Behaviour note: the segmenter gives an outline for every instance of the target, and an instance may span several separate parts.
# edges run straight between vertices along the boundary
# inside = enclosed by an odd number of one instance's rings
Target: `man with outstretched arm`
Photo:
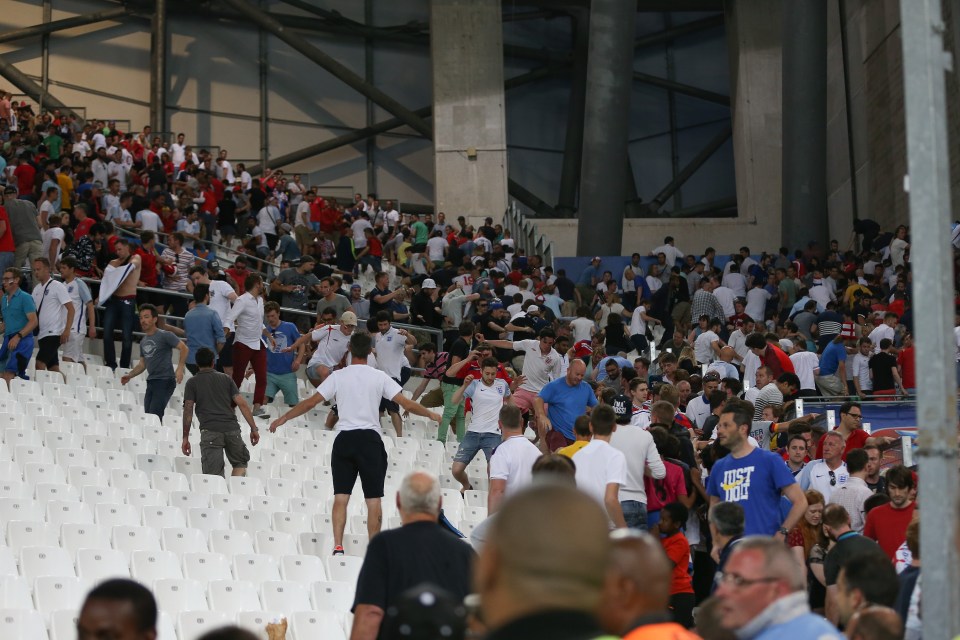
[[[333,555],[344,555],[342,543],[347,515],[347,507],[358,475],[361,481],[368,514],[368,532],[370,539],[380,531],[382,516],[381,499],[384,493],[384,482],[387,469],[387,456],[380,434],[379,410],[381,399],[395,402],[409,412],[440,422],[441,416],[404,396],[400,385],[384,372],[365,365],[373,347],[371,336],[366,333],[354,333],[350,339],[351,364],[345,368],[334,371],[317,387],[317,392],[299,403],[271,424],[271,433],[290,420],[306,413],[328,400],[338,405],[337,435],[333,443],[331,459],[334,493],[333,519],[334,545]]]

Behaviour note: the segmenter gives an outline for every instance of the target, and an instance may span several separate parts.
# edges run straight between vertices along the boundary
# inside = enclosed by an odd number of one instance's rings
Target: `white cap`
[[[784,338],[779,341],[780,346],[783,351],[788,351],[793,350],[794,344],[791,340]]]
[[[527,308],[526,313],[538,313],[540,310],[538,306],[534,305],[531,305]]]
[[[422,282],[421,287],[423,289],[436,289],[437,285],[433,279],[427,278]]]

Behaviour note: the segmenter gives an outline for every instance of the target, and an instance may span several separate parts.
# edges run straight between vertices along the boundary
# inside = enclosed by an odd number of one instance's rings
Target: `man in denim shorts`
[[[196,363],[200,371],[185,384],[184,396],[182,452],[186,456],[191,456],[191,445],[188,439],[195,407],[200,424],[201,438],[201,461],[203,473],[223,476],[225,470],[224,453],[232,468],[231,476],[245,476],[250,454],[242,438],[240,426],[233,409],[234,404],[238,407],[250,428],[250,445],[255,446],[259,441],[259,433],[249,406],[230,377],[214,370],[214,352],[207,348],[201,348],[196,355]]]
[[[488,464],[494,450],[502,442],[499,427],[499,415],[504,403],[514,405],[509,384],[497,376],[499,362],[494,358],[488,357],[481,362],[481,379],[476,381],[472,375],[466,376],[462,385],[453,395],[452,402],[459,404],[465,396],[471,399],[473,410],[472,421],[456,453],[452,467],[452,473],[455,479],[461,483],[464,491],[473,488],[465,469],[481,449],[484,453]]]

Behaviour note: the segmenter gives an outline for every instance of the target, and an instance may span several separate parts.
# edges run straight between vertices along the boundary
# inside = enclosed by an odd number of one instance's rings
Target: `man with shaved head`
[[[599,609],[607,570],[612,559],[606,513],[596,501],[573,488],[552,483],[529,488],[508,499],[491,525],[489,537],[475,566],[474,591],[480,595],[482,618],[489,630],[486,640],[587,640],[604,637],[596,617]],[[572,540],[582,542],[572,554],[570,544]]]
[[[674,640],[696,640],[697,636],[672,621],[668,612],[672,566],[660,543],[647,533],[629,529],[620,529],[611,534],[613,550],[605,584],[599,617],[604,630],[625,640],[643,640],[647,638],[670,638]]]
[[[889,607],[873,605],[856,612],[850,619],[845,631],[848,640],[900,640],[904,638],[903,621],[897,612]]]

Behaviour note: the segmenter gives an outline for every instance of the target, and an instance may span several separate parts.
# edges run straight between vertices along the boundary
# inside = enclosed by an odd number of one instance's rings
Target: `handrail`
[[[554,266],[554,246],[552,241],[537,230],[536,223],[525,216],[520,210],[515,201],[511,201],[504,214],[504,227],[510,231],[518,249],[522,248],[529,255],[542,255],[544,265]]]
[[[274,263],[262,258],[248,254],[242,254],[246,260],[255,260],[275,268],[279,267],[279,263]],[[221,244],[205,240],[199,240],[199,242],[222,249],[226,252],[230,252],[237,253],[236,250]],[[117,231],[128,235],[139,240],[140,236],[138,232],[115,225]],[[169,233],[161,231],[155,232],[158,237],[169,237]],[[209,260],[195,256],[196,259],[205,262],[209,262]],[[266,271],[258,271],[256,272],[262,275],[266,275]],[[164,242],[162,246],[168,246]]]

